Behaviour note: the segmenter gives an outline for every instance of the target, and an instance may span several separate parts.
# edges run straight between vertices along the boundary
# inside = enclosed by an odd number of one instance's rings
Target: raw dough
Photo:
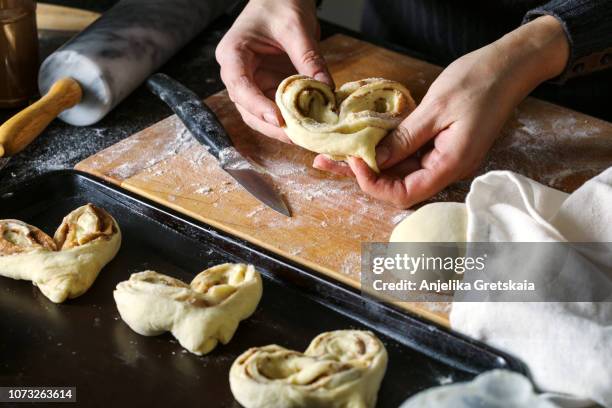
[[[328,85],[303,75],[295,75],[285,79],[277,88],[276,101],[286,123],[286,133],[291,140],[298,145],[311,151],[330,155],[336,160],[344,160],[349,156],[361,157],[372,169],[378,172],[375,156],[375,148],[388,132],[396,127],[416,106],[408,90],[400,83],[379,78],[372,78],[346,83],[334,93]]]
[[[422,207],[410,215],[394,228],[389,241],[394,242],[467,242],[467,212],[465,204],[452,202],[440,202],[428,204]]]
[[[154,336],[170,331],[183,347],[195,354],[200,355],[208,353],[213,350],[219,341],[225,345],[230,341],[236,330],[240,321],[246,319],[255,311],[262,294],[262,283],[260,275],[252,265],[227,263],[213,267],[198,274],[189,285],[182,281],[153,271],[148,271],[132,274],[129,280],[119,283],[114,293],[116,304],[122,319],[136,332],[145,336]]]
[[[375,406],[379,387],[385,372],[388,358],[384,344],[370,331],[346,330],[339,330],[320,334],[314,339],[304,353],[286,349],[277,345],[251,348],[235,360],[230,371],[230,386],[235,399],[246,408],[274,407],[281,408],[301,407],[316,408],[370,408]]]
[[[533,387],[527,378],[519,374],[503,370],[493,370],[480,375],[471,382],[455,384],[425,390],[403,403],[400,408],[514,408],[557,408],[555,404],[535,394]]]
[[[401,246],[390,246],[389,256],[400,250],[411,256],[418,257],[424,254],[428,256],[444,258],[449,257],[465,257],[466,249],[465,243],[467,239],[467,212],[465,204],[452,202],[439,202],[425,205],[410,215],[395,227],[390,237],[390,243],[411,243]],[[393,275],[399,279],[408,279],[418,284],[425,280],[432,282],[439,279],[444,282],[454,279],[461,278],[461,275],[446,269],[435,270],[431,269],[418,269],[410,275],[406,275],[404,271],[392,271]],[[428,244],[430,243],[445,243],[443,244]]]
[[[102,268],[115,257],[121,244],[121,234],[118,224],[107,212],[91,204],[87,204],[73,211],[66,216],[52,239],[37,228],[16,220],[0,220],[0,275],[15,279],[31,280],[47,298],[56,303],[80,296],[90,288]]]

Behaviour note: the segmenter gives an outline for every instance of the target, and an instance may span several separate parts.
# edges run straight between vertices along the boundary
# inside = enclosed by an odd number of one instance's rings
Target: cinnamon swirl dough
[[[80,296],[90,288],[101,270],[118,252],[121,242],[121,235],[118,224],[107,212],[91,204],[87,204],[73,211],[64,218],[53,239],[37,228],[17,220],[0,220],[0,275],[15,279],[30,280],[47,298],[56,303]]]
[[[416,106],[408,90],[400,83],[379,78],[372,78],[346,83],[335,92],[326,84],[302,75],[296,75],[286,78],[279,86],[276,93],[276,101],[286,123],[286,134],[296,144],[314,152],[327,154],[336,160],[344,160],[349,156],[361,157],[373,170],[378,171],[375,156],[375,148],[388,132],[396,127]]]
[[[116,304],[122,319],[136,332],[145,336],[154,336],[170,331],[183,347],[195,354],[200,355],[210,353],[219,342],[226,344],[232,339],[240,321],[248,317],[255,311],[262,294],[262,282],[259,274],[252,265],[238,264],[222,264],[206,270],[197,275],[189,285],[182,281],[153,271],[148,271],[132,274],[129,280],[119,283],[114,293]]]
[[[376,406],[377,394],[387,366],[387,352],[381,341],[370,331],[340,330],[320,334],[311,343],[304,353],[286,349],[277,345],[251,348],[236,359],[231,368],[229,377],[232,392],[237,401],[246,408],[275,407],[282,408],[299,407],[318,408],[367,408]]]

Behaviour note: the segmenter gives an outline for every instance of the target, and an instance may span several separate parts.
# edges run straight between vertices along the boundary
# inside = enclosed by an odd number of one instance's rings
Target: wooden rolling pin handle
[[[82,97],[82,89],[78,82],[71,78],[62,78],[53,84],[48,93],[38,101],[23,110],[4,123],[0,128],[0,157],[5,155],[12,156],[18,153],[31,143],[61,112],[74,106],[80,102]]]
[[[68,7],[38,2],[36,14],[37,20],[37,29],[42,30],[69,31],[81,31],[100,17],[99,13]]]

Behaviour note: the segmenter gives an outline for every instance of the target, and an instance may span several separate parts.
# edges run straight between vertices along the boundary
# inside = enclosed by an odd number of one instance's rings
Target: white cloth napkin
[[[452,328],[469,336],[474,337],[520,358],[527,364],[537,387],[544,392],[567,394],[586,400],[594,401],[606,407],[612,407],[612,302],[534,303],[480,303],[454,302],[450,317]],[[466,200],[468,215],[468,242],[612,242],[612,167],[570,195],[547,187],[520,175],[505,171],[491,172],[475,179]],[[531,273],[539,273],[538,280],[545,281],[548,276],[558,278],[559,272],[544,266],[540,269],[531,268]],[[572,285],[585,291],[592,287],[587,281],[591,276],[572,276]],[[554,399],[561,406],[576,406],[576,398]],[[602,258],[593,261],[612,264],[612,253],[606,252]],[[612,276],[605,275],[603,279],[612,282]],[[517,260],[517,269],[521,267],[521,262]]]
[[[528,379],[519,374],[503,370],[491,370],[480,375],[470,382],[458,383],[432,388],[421,392],[403,403],[399,408],[559,408],[556,404],[535,394],[532,385]]]

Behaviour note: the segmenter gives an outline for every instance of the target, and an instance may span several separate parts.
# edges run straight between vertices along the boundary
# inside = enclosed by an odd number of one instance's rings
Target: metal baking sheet
[[[51,235],[65,214],[89,201],[106,209],[116,218],[123,231],[123,245],[118,255],[100,274],[93,286],[85,295],[58,305],[49,301],[29,282],[0,278],[0,386],[76,386],[77,405],[100,407],[131,405],[138,406],[178,406],[239,407],[229,390],[228,369],[236,357],[248,348],[275,343],[295,350],[304,350],[314,337],[324,331],[352,328],[372,330],[383,340],[389,353],[389,365],[379,393],[379,407],[397,407],[402,401],[419,391],[445,382],[467,380],[484,371],[497,368],[526,372],[520,362],[505,354],[388,306],[363,297],[357,291],[179,214],[87,175],[72,171],[59,171],[42,176],[25,183],[17,190],[0,192],[0,218],[17,218],[36,225]],[[188,281],[203,269],[222,262],[244,262],[254,264],[264,277],[263,298],[255,314],[241,323],[231,343],[217,346],[209,355],[198,357],[183,350],[170,334],[145,338],[132,331],[119,317],[112,294],[116,284],[135,272],[150,269]]]

